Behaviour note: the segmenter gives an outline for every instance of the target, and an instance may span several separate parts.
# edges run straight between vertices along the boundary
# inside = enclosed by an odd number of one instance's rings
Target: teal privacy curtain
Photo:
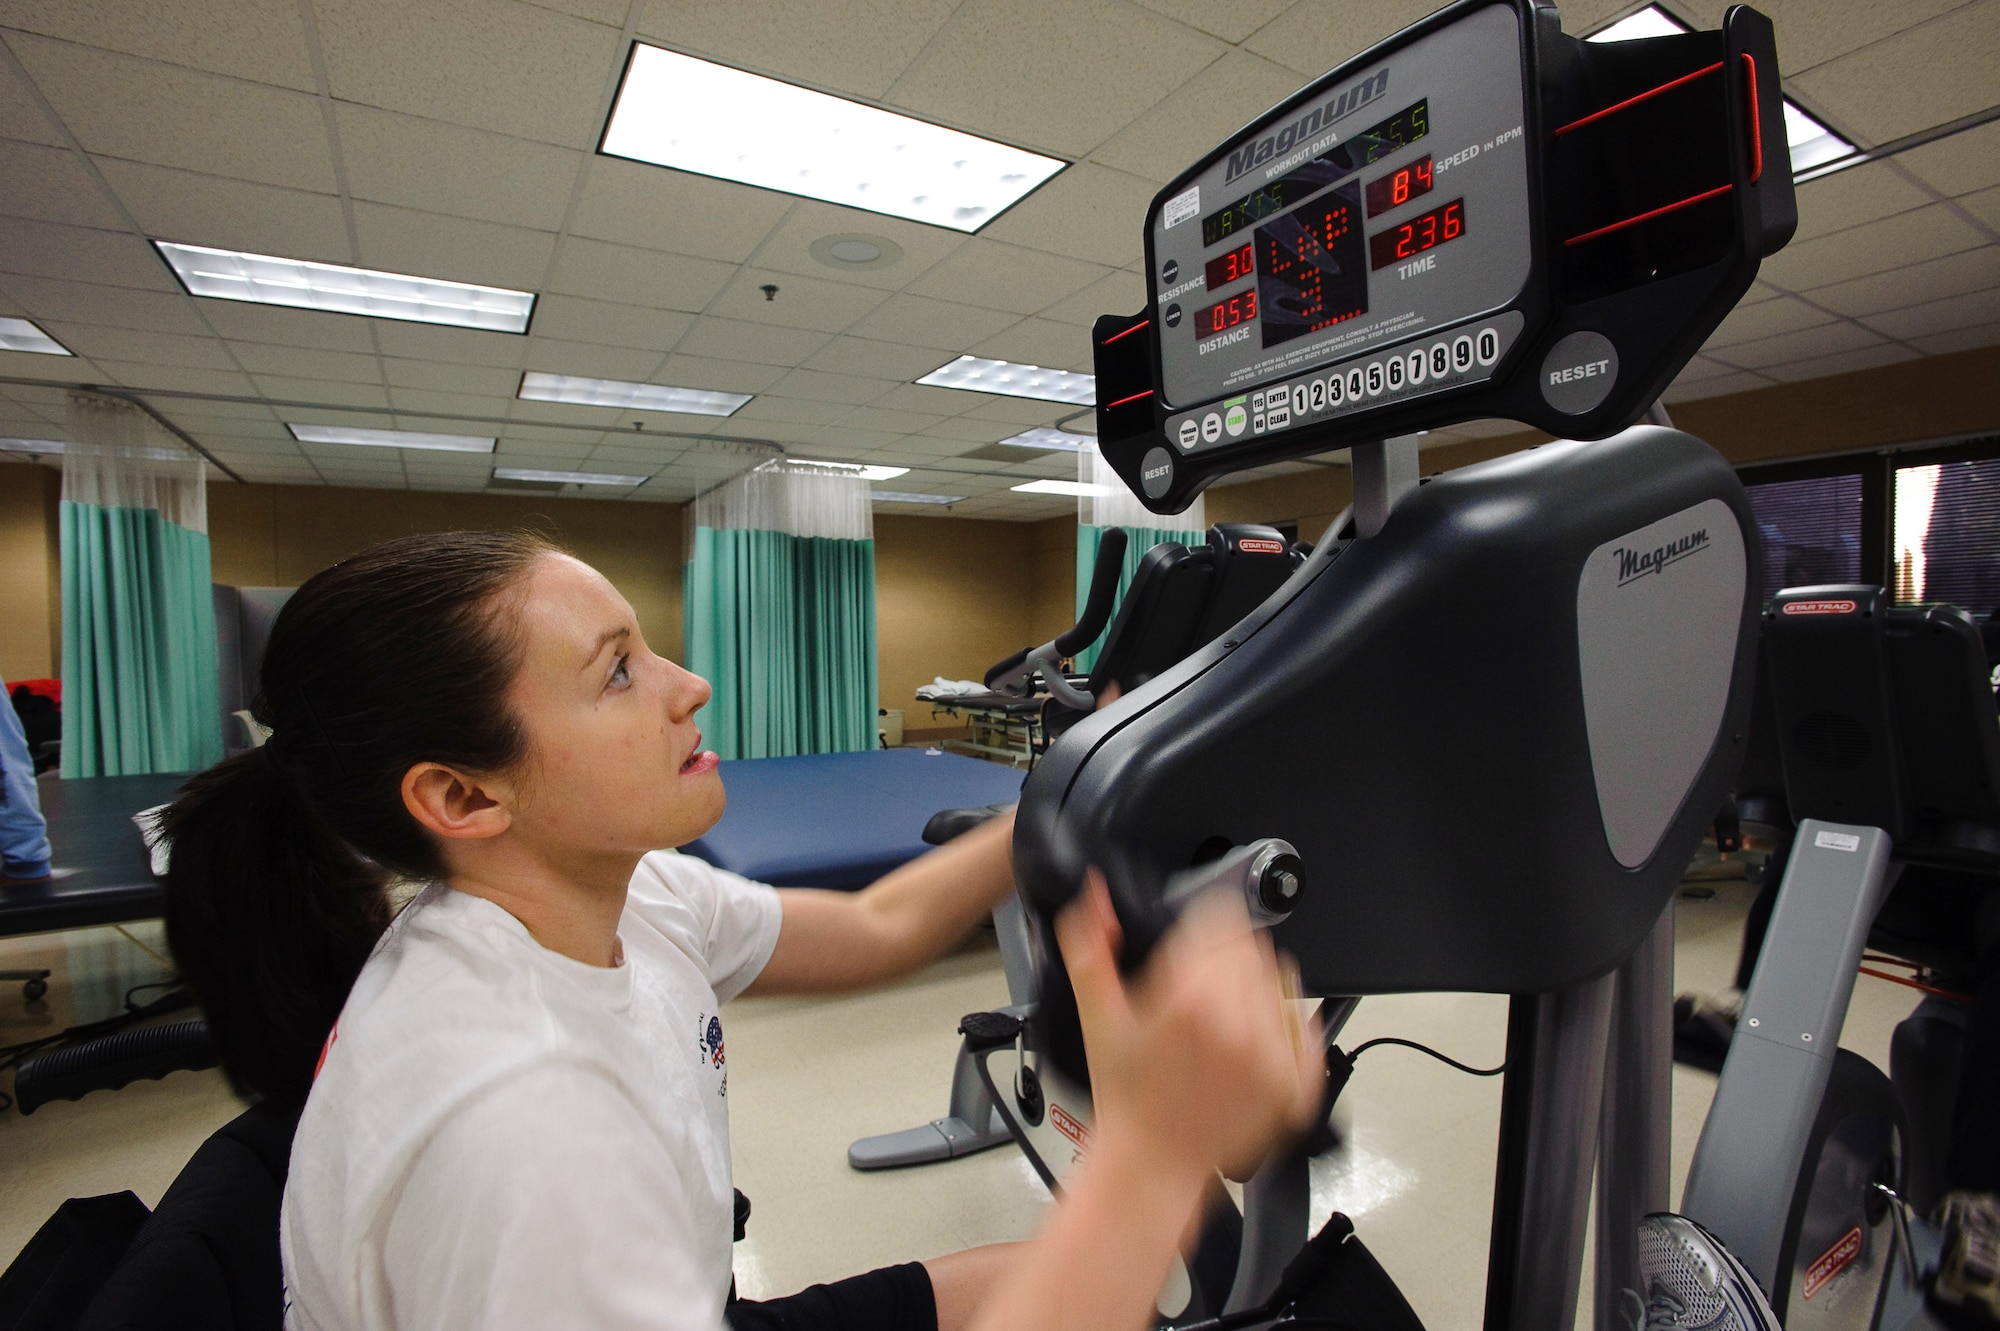
[[[1091,445],[1079,451],[1079,480],[1087,489],[1079,498],[1075,595],[1076,612],[1080,617],[1093,579],[1098,549],[1105,531],[1112,526],[1124,527],[1128,541],[1117,589],[1117,603],[1121,603],[1142,559],[1155,545],[1169,541],[1192,545],[1206,541],[1205,502],[1198,497],[1185,513],[1170,516],[1153,514],[1142,505]],[[1075,656],[1075,670],[1087,673],[1097,660],[1104,636]]]
[[[689,554],[684,581],[684,634],[688,668],[708,680],[715,694],[696,718],[709,745],[723,758],[748,758],[872,749],[876,744],[877,682],[874,545],[868,485],[852,472],[807,464],[768,463],[698,499],[691,506]]]
[[[65,778],[200,770],[223,756],[203,462],[128,402],[79,392],[71,399],[59,520],[64,707],[61,773]]]

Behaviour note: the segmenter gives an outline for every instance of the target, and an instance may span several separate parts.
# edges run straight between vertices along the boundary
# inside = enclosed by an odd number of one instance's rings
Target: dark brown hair
[[[526,756],[526,735],[504,699],[520,662],[521,644],[509,594],[552,544],[535,534],[503,532],[457,532],[405,538],[374,546],[308,579],[280,611],[264,654],[253,715],[274,731],[268,744],[226,760],[191,780],[165,816],[171,852],[166,895],[166,930],[178,967],[201,998],[225,1068],[239,1087],[285,1105],[304,1101],[320,1051],[362,965],[390,919],[387,887],[393,878],[430,879],[444,872],[438,843],[407,813],[400,782],[412,765],[430,760],[475,773],[505,771]]]

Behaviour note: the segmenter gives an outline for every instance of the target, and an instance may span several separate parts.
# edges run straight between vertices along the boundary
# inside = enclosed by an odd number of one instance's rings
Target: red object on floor
[[[62,687],[60,679],[27,679],[7,682],[4,688],[10,697],[16,688],[26,688],[30,693],[45,697],[60,707]]]

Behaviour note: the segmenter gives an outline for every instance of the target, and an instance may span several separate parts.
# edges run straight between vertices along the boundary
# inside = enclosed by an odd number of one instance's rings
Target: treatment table
[[[928,850],[921,833],[931,816],[943,809],[1011,803],[1018,799],[1024,774],[999,764],[933,750],[906,748],[847,753],[726,761],[719,768],[729,804],[721,820],[703,836],[682,847],[683,852],[746,877],[776,885],[857,889]]]

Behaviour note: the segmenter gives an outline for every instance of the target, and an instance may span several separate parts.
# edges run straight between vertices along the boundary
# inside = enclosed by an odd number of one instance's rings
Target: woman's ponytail
[[[171,844],[166,897],[166,934],[181,972],[201,996],[222,1061],[240,1091],[254,1091],[274,1102],[296,1105],[305,1099],[319,1052],[365,959],[390,918],[384,875],[328,830],[306,802],[282,759],[282,747],[266,746],[238,755],[197,776],[170,808],[163,829]]]
[[[505,772],[524,757],[527,741],[506,700],[521,652],[510,592],[552,545],[531,533],[457,532],[407,538],[371,548],[309,579],[280,611],[265,650],[253,715],[274,731],[268,744],[227,760],[192,779],[166,814],[163,830],[171,842],[165,911],[169,942],[183,975],[201,997],[225,1068],[239,1087],[288,1105],[304,1101],[322,1048],[364,962],[390,919],[389,881],[436,878],[445,872],[439,847],[403,806],[402,779],[412,766],[428,760],[473,773]]]

